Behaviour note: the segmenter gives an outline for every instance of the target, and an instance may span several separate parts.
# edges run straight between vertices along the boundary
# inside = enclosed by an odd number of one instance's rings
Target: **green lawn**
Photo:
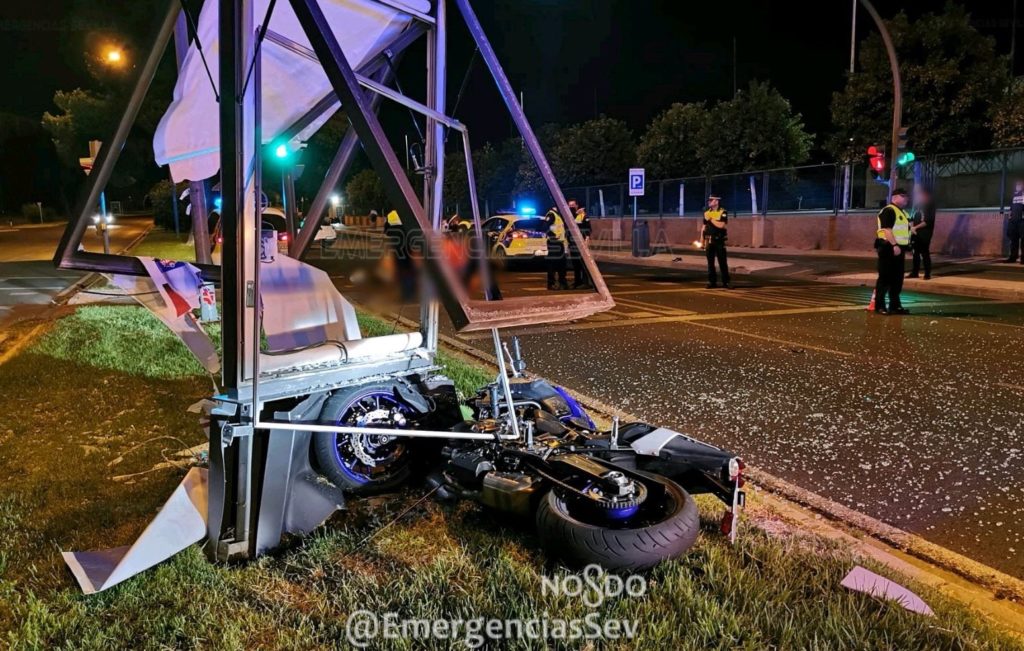
[[[136,256],[150,256],[155,258],[188,261],[195,262],[195,250],[194,245],[190,243],[188,232],[177,235],[173,232],[154,228],[139,244],[132,248],[131,255]]]
[[[108,592],[88,597],[81,595],[59,557],[58,550],[100,548],[131,543],[182,476],[186,468],[151,469],[178,450],[201,443],[204,437],[188,405],[208,395],[212,385],[173,337],[138,307],[85,307],[58,322],[30,348],[0,367],[0,393],[6,402],[0,420],[0,641],[14,649],[163,649],[346,648],[346,617],[359,609],[397,613],[400,618],[486,618],[583,617],[592,610],[575,599],[542,593],[541,576],[568,576],[572,572],[544,558],[530,529],[467,503],[450,506],[427,500],[391,527],[380,529],[426,492],[420,486],[384,499],[355,500],[313,535],[253,562],[227,566],[210,564],[196,547]],[[511,643],[488,648],[755,649],[1005,649],[1022,647],[955,602],[888,571],[867,565],[914,588],[936,610],[937,618],[924,618],[838,586],[854,561],[846,551],[811,536],[773,537],[747,526],[735,547],[715,531],[721,507],[702,500],[705,531],[689,556],[660,566],[647,576],[649,586],[645,596],[610,599],[594,610],[603,616],[637,621],[637,638],[627,643]],[[441,360],[465,392],[487,380],[489,373],[446,355]],[[395,641],[374,643],[370,648],[466,648],[444,642]],[[361,316],[364,332],[391,332],[391,325]],[[753,499],[753,512],[766,508]]]

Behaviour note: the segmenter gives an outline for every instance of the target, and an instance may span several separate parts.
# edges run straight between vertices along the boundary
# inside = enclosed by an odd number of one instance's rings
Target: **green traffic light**
[[[903,154],[898,158],[897,162],[900,166],[909,164],[915,161],[916,157],[914,153],[908,151]]]
[[[280,159],[287,158],[289,154],[289,150],[285,144],[281,144],[276,147],[275,152],[275,156]]]

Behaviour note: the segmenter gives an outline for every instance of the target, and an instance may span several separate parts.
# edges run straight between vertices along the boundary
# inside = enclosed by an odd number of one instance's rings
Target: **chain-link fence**
[[[712,194],[720,196],[725,207],[735,214],[841,214],[849,211],[876,210],[884,205],[887,195],[886,179],[879,179],[866,161],[849,165],[825,164],[700,177],[660,180],[648,179],[644,196],[634,199],[637,217],[666,218],[697,215],[703,212],[707,197]],[[913,164],[901,167],[897,184],[909,189],[916,180],[932,188],[939,209],[1004,211],[1009,205],[1015,180],[1024,179],[1024,149],[1005,149],[947,154],[921,158]],[[562,188],[566,198],[576,198],[592,218],[633,216],[634,198],[630,197],[625,183]],[[544,213],[554,202],[546,192],[481,196],[481,209],[485,217],[498,211],[517,210],[528,207]],[[468,206],[451,205],[447,212],[468,212]]]

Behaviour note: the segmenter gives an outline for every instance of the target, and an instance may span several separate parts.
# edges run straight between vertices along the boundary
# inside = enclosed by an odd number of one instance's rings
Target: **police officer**
[[[546,235],[547,251],[545,258],[547,273],[547,286],[549,290],[563,289],[569,289],[567,279],[565,242],[559,228],[559,216],[557,210],[553,206],[546,215],[547,229]]]
[[[717,288],[717,277],[715,267],[715,261],[717,260],[722,279],[722,286],[727,289],[731,289],[726,249],[728,213],[720,204],[720,197],[712,194],[708,199],[708,208],[705,212],[699,235],[699,239],[703,242],[706,252],[708,271],[708,281],[707,288]]]
[[[1006,230],[1007,236],[1010,242],[1009,256],[1005,262],[1012,263],[1017,261],[1020,254],[1020,263],[1024,265],[1024,254],[1021,250],[1024,237],[1024,181],[1018,180],[1015,185],[1011,206],[1011,210]]]
[[[878,258],[878,274],[875,291],[876,313],[884,315],[893,314],[909,314],[909,310],[902,306],[900,295],[903,284],[906,250],[910,243],[911,231],[909,218],[904,209],[908,203],[907,192],[901,188],[893,189],[891,202],[878,213],[875,245]],[[888,306],[885,304],[888,293]]]
[[[569,252],[573,270],[573,290],[590,286],[590,281],[585,268],[579,246],[573,238],[567,236],[569,247]],[[568,204],[584,242],[588,244],[592,233],[592,227],[584,207],[580,206],[575,199],[569,199]]]

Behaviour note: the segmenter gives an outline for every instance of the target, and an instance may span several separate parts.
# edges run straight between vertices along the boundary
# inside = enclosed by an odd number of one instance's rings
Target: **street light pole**
[[[850,47],[850,60],[849,71],[851,80],[855,72],[856,48],[857,6],[858,0],[852,0],[852,9]],[[844,167],[844,178],[842,202],[844,215],[848,215],[851,200],[852,188],[852,163],[848,161]]]
[[[887,199],[891,200],[897,177],[897,166],[899,135],[901,127],[902,111],[902,86],[899,65],[893,41],[885,24],[869,0],[859,0],[872,18],[879,30],[888,55],[893,79],[894,94],[893,103],[893,123],[892,130],[890,174]]]

